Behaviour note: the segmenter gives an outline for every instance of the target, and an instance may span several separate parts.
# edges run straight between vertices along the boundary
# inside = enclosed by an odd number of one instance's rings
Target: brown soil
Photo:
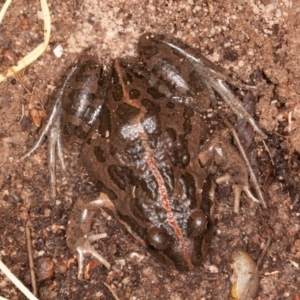
[[[25,285],[31,288],[25,232],[26,222],[30,223],[35,268],[37,274],[39,299],[114,299],[104,283],[108,283],[121,299],[229,299],[231,269],[230,265],[233,249],[241,245],[258,261],[266,246],[269,239],[271,242],[259,267],[261,280],[258,299],[300,299],[300,210],[300,204],[298,195],[300,136],[300,75],[300,2],[287,0],[277,1],[266,0],[245,2],[241,0],[208,1],[143,1],[142,5],[137,1],[106,0],[66,1],[49,0],[52,22],[51,42],[46,52],[15,79],[11,78],[0,84],[0,230],[0,258]],[[65,179],[58,173],[58,198],[55,206],[50,206],[46,144],[27,160],[20,162],[20,158],[28,149],[38,134],[28,115],[32,108],[42,109],[65,68],[77,59],[80,53],[87,51],[97,56],[105,63],[122,54],[134,52],[138,36],[147,31],[157,32],[176,37],[201,50],[203,54],[224,68],[237,79],[250,83],[259,75],[254,83],[264,85],[257,98],[256,113],[260,126],[269,136],[267,142],[275,165],[258,160],[264,167],[260,180],[268,206],[266,210],[253,204],[247,198],[243,199],[239,216],[233,213],[231,188],[227,188],[228,197],[218,198],[215,232],[209,256],[201,268],[194,272],[183,274],[170,270],[154,261],[133,239],[114,218],[104,212],[95,217],[94,232],[107,232],[111,238],[97,242],[95,247],[113,264],[111,272],[94,262],[90,264],[89,278],[82,281],[77,281],[77,266],[66,245],[65,234],[68,215],[77,196],[86,193],[90,187],[89,178],[76,160],[68,157],[69,172]],[[43,23],[41,19],[39,1],[15,0],[11,5],[1,25],[0,34],[0,67],[2,71],[36,47],[43,40]],[[0,296],[10,299],[26,299],[1,272],[0,275]],[[57,45],[62,45],[64,52],[61,58],[54,57],[53,50]],[[24,86],[34,93],[35,97],[30,96]]]

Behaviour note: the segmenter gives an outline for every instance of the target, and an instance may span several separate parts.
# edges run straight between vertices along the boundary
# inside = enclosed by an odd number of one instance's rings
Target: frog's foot
[[[209,167],[210,164],[214,163],[220,167],[225,173],[225,175],[218,178],[216,181],[219,184],[223,182],[232,182],[232,187],[234,194],[234,211],[238,214],[240,203],[240,196],[243,191],[249,198],[255,202],[261,202],[251,193],[248,181],[248,176],[247,167],[245,163],[236,150],[229,144],[224,141],[219,137],[216,137],[206,143],[204,147],[200,152],[198,157],[201,164],[205,167]]]
[[[108,234],[104,233],[103,234],[91,235],[87,237],[82,237],[77,240],[76,243],[75,247],[77,256],[78,264],[78,278],[80,281],[83,277],[84,267],[84,261],[86,257],[91,256],[98,260],[98,261],[108,269],[112,268],[111,267],[110,263],[97,252],[91,244],[94,241],[102,238],[106,238]]]
[[[78,260],[78,280],[83,278],[84,261],[85,257],[90,256],[94,257],[102,264],[107,268],[110,269],[110,265],[94,248],[91,243],[97,240],[108,236],[105,234],[89,235],[94,214],[98,211],[105,207],[110,210],[114,210],[114,206],[108,197],[106,193],[101,193],[97,199],[92,196],[88,196],[84,198],[77,200],[70,214],[69,220],[66,233],[66,238],[68,247],[71,253],[77,256]]]
[[[260,202],[253,194],[250,189],[250,188],[248,184],[241,185],[243,184],[233,184],[232,188],[234,192],[234,212],[237,213],[239,212],[240,202],[240,197],[242,192],[244,192],[247,196],[248,198],[257,203],[261,203]],[[220,177],[216,179],[216,183],[219,184],[232,181],[232,179],[230,175],[229,174],[225,174],[225,175]]]

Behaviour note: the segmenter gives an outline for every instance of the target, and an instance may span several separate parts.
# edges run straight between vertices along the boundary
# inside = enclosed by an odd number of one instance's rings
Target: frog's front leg
[[[83,279],[84,261],[85,257],[90,256],[95,258],[108,269],[110,269],[110,263],[99,254],[94,248],[91,244],[94,241],[107,236],[106,234],[88,235],[91,230],[91,226],[93,217],[95,213],[103,208],[107,208],[110,210],[115,210],[114,206],[105,193],[101,193],[97,199],[91,200],[91,197],[89,196],[85,198],[77,200],[72,210],[70,215],[66,233],[67,244],[69,249],[71,253],[77,256],[78,264],[78,279]]]
[[[238,213],[240,204],[240,195],[243,190],[249,198],[256,202],[260,201],[251,193],[249,184],[248,179],[248,173],[247,168],[245,163],[236,150],[229,144],[224,141],[219,137],[216,137],[211,140],[206,142],[204,146],[200,151],[198,157],[200,162],[203,166],[208,167],[213,163],[219,166],[226,174],[215,181],[219,183],[226,181],[232,181],[233,185],[232,187],[234,192],[234,212]]]

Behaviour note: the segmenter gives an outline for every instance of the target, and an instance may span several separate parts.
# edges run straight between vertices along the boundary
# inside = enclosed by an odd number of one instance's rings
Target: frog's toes
[[[76,243],[75,251],[76,251],[78,263],[78,278],[80,281],[83,277],[84,263],[84,259],[89,256],[91,256],[95,258],[96,259],[108,269],[112,268],[111,267],[110,263],[97,252],[91,244],[91,242],[101,238],[104,238],[108,236],[105,234],[99,234],[97,235],[92,235],[87,237],[83,237],[79,239]]]
[[[242,184],[242,182],[239,184],[233,184],[232,188],[234,192],[234,212],[238,213],[239,212],[240,202],[240,198],[242,191],[243,193],[244,191],[248,198],[255,202],[260,202],[252,193],[248,184],[249,183],[246,183]],[[233,180],[232,179],[230,175],[227,172],[226,174],[216,179],[216,183],[220,184],[226,182],[224,183],[228,183]]]
[[[250,198],[253,201],[259,203],[260,201],[254,196],[250,190],[249,185],[244,185],[234,184],[232,188],[233,188],[234,194],[235,195],[234,200],[234,212],[237,213],[239,212],[240,202],[240,197],[242,192],[246,192],[245,193],[249,199]]]

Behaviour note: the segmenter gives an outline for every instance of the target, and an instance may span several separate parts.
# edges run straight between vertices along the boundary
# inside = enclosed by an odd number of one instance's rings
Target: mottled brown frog
[[[72,136],[70,142],[73,148],[80,148],[80,159],[101,193],[98,197],[93,195],[77,201],[70,216],[67,232],[67,244],[72,253],[77,254],[79,265],[78,277],[82,279],[85,256],[92,255],[109,269],[110,265],[91,245],[91,241],[98,237],[88,236],[93,216],[96,211],[104,207],[115,211],[120,221],[130,233],[148,248],[149,252],[161,262],[182,271],[192,270],[200,265],[207,254],[213,233],[215,193],[215,184],[209,175],[207,167],[214,163],[218,165],[232,182],[235,197],[238,201],[242,191],[255,200],[249,189],[247,169],[242,159],[233,147],[222,140],[218,134],[210,136],[208,128],[201,114],[201,95],[215,101],[215,91],[229,103],[235,113],[246,118],[261,136],[266,137],[253,120],[236,100],[226,83],[229,79],[220,72],[218,68],[196,51],[179,42],[154,34],[145,34],[140,38],[138,46],[140,55],[145,63],[120,58],[115,60],[111,70],[105,71],[92,57],[82,57],[76,65],[70,68],[56,92],[54,108],[37,144],[26,156],[38,147],[44,135],[49,134],[51,147],[50,151],[53,169],[56,145],[62,162],[60,126],[62,108],[64,112],[62,131]],[[54,171],[52,170],[52,186],[55,182]],[[52,190],[52,198],[55,197],[55,186]]]

